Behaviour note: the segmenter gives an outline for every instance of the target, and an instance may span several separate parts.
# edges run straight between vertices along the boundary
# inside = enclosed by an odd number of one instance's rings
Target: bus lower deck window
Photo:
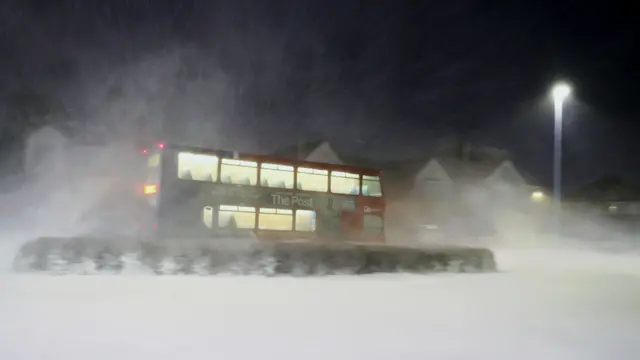
[[[297,173],[297,188],[300,190],[306,191],[327,192],[329,183],[328,170],[315,169],[302,167],[299,167]]]
[[[263,208],[259,209],[258,228],[262,230],[272,230],[291,231],[293,227],[293,211],[289,209]]]
[[[360,195],[360,175],[358,174],[343,172],[335,171],[331,171],[331,192],[334,193],[339,194]]]
[[[366,196],[377,197],[381,197],[382,195],[380,180],[379,176],[363,175],[362,188],[362,195]]]
[[[213,218],[214,214],[213,207],[209,206],[205,206],[203,209],[202,214],[202,221],[205,226],[209,229],[213,229]]]
[[[316,228],[316,215],[315,211],[311,210],[305,210],[299,209],[301,210],[296,210],[295,227],[295,231],[301,231],[314,232]]]
[[[254,207],[224,205],[220,205],[218,213],[218,226],[222,228],[241,229],[251,229],[255,228],[256,210]]]

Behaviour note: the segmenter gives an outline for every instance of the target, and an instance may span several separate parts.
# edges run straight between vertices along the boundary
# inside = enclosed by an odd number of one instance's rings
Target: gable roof
[[[502,160],[491,160],[477,161],[454,158],[450,158],[436,157],[436,159],[445,170],[449,176],[454,181],[477,180],[484,180],[496,170],[503,162]]]
[[[542,186],[540,182],[532,175],[521,167],[517,166],[512,162],[511,163],[514,168],[520,175],[525,181],[527,184],[536,187],[540,187]]]
[[[505,169],[510,169],[513,174],[517,177],[520,183],[524,185],[528,185],[533,187],[540,188],[540,183],[527,172],[521,168],[516,167],[514,163],[510,160],[506,160],[496,168],[488,177],[488,179],[493,179],[502,172],[504,174]],[[500,180],[509,182],[509,180],[504,178]]]
[[[444,169],[453,181],[470,181],[484,180],[490,175],[502,164],[510,157],[508,152],[495,148],[484,146],[472,145],[471,143],[459,138],[453,138],[442,142],[430,157],[430,159],[435,159]]]
[[[270,155],[283,158],[292,159],[303,159],[308,156],[322,144],[325,142],[317,139],[313,141],[303,142],[281,148],[269,154]]]
[[[344,164],[344,162],[334,150],[328,142],[323,142],[317,147],[309,154],[305,158],[305,160],[317,162],[321,162],[333,164]]]
[[[430,159],[417,173],[414,177],[414,183],[425,181],[452,181],[449,175],[445,169],[440,163],[437,159]]]

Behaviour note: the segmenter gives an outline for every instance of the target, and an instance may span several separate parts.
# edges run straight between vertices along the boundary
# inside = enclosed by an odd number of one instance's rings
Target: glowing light
[[[568,84],[564,83],[558,83],[553,87],[552,91],[552,95],[555,101],[562,101],[567,98],[570,94],[571,92],[571,88]]]
[[[158,143],[158,148],[163,149],[165,148],[165,144],[163,143]]]
[[[535,201],[543,200],[544,196],[543,192],[539,191],[535,191],[531,194],[531,198]]]
[[[152,195],[157,193],[157,185],[153,184],[148,184],[144,185],[143,191],[145,195]]]
[[[142,153],[146,155],[147,154],[149,153],[149,150],[145,148],[145,149],[142,150]]]

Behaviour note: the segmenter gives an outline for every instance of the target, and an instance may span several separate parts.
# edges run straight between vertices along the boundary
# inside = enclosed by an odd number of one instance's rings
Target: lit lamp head
[[[552,90],[552,96],[554,100],[555,101],[563,102],[571,93],[571,88],[568,84],[564,83],[559,83],[554,86]]]

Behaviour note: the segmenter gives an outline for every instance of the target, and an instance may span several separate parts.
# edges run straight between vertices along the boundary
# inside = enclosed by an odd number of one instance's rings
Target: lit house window
[[[540,191],[534,191],[531,195],[532,200],[535,201],[540,201],[544,200],[544,193]]]

